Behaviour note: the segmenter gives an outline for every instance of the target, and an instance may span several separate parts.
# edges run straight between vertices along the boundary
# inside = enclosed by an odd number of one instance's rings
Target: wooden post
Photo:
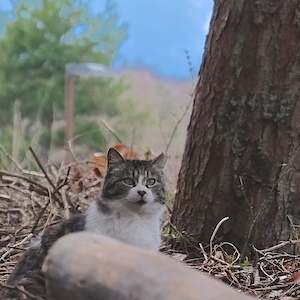
[[[156,254],[134,247],[129,246],[103,236],[83,232],[68,235],[58,240],[51,249],[43,265],[46,282],[48,300],[97,300],[101,299],[110,300],[197,300],[211,300],[215,299],[232,300],[248,300],[253,299],[242,294],[223,283],[207,275],[183,265],[161,254]]]

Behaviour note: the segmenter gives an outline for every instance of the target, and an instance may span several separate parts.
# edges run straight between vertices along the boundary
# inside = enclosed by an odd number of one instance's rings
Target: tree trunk
[[[162,255],[153,253],[134,247],[129,246],[103,236],[83,232],[68,235],[58,240],[50,250],[42,268],[45,274],[48,300],[94,300],[98,299],[113,300],[134,300],[138,299],[149,300],[207,300],[211,299],[236,300],[250,300],[251,298],[242,294],[223,283],[199,271],[192,270],[188,267]]]
[[[185,233],[186,237],[207,244],[217,223],[226,216],[231,218],[219,228],[217,237],[235,244],[246,255],[251,244],[261,249],[275,244],[282,240],[294,238],[297,233],[293,225],[299,223],[300,207],[300,159],[299,150],[300,104],[299,100],[300,58],[300,1],[264,0],[216,0],[212,21],[196,91],[179,178],[172,221],[179,231]]]

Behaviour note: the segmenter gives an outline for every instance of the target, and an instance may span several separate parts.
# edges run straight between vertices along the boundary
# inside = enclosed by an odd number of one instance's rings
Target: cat
[[[160,219],[165,207],[165,192],[163,170],[166,160],[166,155],[162,153],[152,160],[125,160],[117,150],[110,148],[107,154],[107,172],[104,180],[101,194],[96,201],[91,204],[85,214],[75,215],[59,224],[46,228],[44,232],[25,253],[8,279],[7,284],[13,286],[23,286],[26,291],[43,298],[46,294],[44,278],[41,268],[44,260],[50,248],[57,239],[71,232],[84,231],[105,235],[131,245],[158,252],[160,244]],[[7,288],[0,293],[1,299],[20,299],[21,292]]]

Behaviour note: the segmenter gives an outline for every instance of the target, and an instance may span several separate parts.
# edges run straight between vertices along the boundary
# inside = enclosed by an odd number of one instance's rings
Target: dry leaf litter
[[[36,172],[20,170],[10,173],[0,170],[0,285],[4,284],[19,258],[28,247],[30,243],[43,228],[67,218],[72,214],[84,212],[90,202],[94,200],[100,192],[103,179],[103,166],[95,168],[96,159],[90,161],[78,162],[57,168],[52,165],[45,170],[36,159],[41,171]],[[284,245],[291,243],[299,245],[300,240],[287,241],[268,249],[260,250],[254,248],[256,258],[254,262],[244,261],[240,263],[240,253],[232,243],[211,244],[205,249],[200,243],[197,247],[198,257],[190,259],[186,254],[173,250],[165,243],[161,250],[167,255],[191,267],[209,274],[227,283],[240,291],[257,298],[268,299],[300,299],[300,255],[292,255],[280,251]],[[230,256],[225,251],[228,247],[232,249]],[[173,225],[166,220],[164,224],[165,227]]]

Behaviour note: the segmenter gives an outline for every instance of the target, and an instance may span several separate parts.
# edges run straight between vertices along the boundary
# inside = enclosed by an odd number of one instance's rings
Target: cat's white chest
[[[98,210],[96,203],[92,203],[87,213],[85,229],[90,232],[101,234],[114,238],[122,242],[146,249],[153,251],[158,251],[160,244],[160,221],[159,219],[160,215],[156,215],[144,217],[129,212],[124,214],[115,212],[116,213],[108,214],[104,213]]]

